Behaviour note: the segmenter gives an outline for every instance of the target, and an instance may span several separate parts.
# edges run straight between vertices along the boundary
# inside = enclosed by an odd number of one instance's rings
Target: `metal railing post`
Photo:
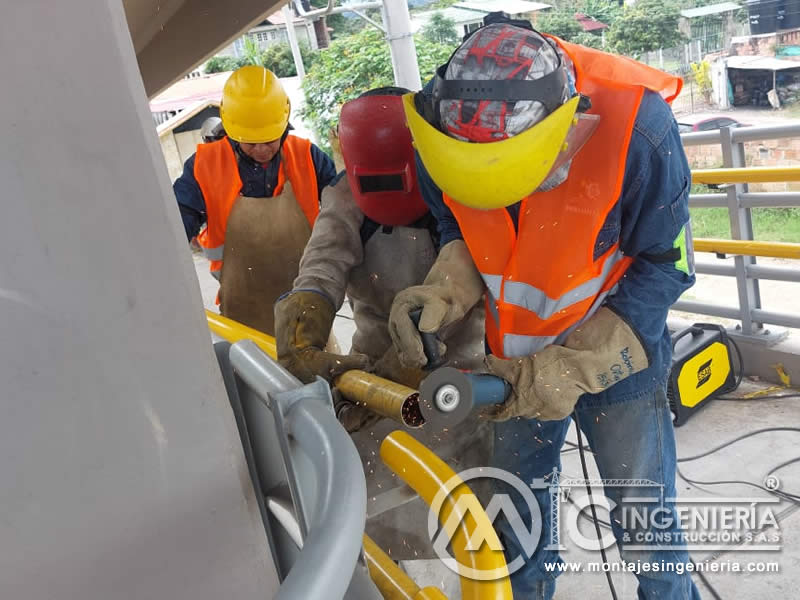
[[[755,257],[738,255],[734,259],[740,309],[741,329],[743,335],[754,335],[757,329],[761,329],[762,324],[753,322],[753,309],[761,309],[760,291],[757,279],[747,279],[747,267],[756,264]],[[748,192],[748,184],[735,184],[727,186],[727,197],[732,239],[739,240],[753,240],[753,231],[751,211],[749,207],[743,207],[740,202],[740,195]],[[722,147],[723,163],[724,168],[742,168],[746,166],[745,161],[744,146],[742,142],[733,142],[732,137],[733,128],[729,127],[720,128],[720,139]]]

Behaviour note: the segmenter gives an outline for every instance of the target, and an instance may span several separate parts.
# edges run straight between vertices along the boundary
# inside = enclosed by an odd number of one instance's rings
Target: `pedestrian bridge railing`
[[[723,168],[694,170],[692,174],[692,183],[705,184],[722,189],[722,193],[689,194],[689,207],[719,207],[728,209],[732,240],[694,238],[694,251],[715,253],[718,260],[696,262],[696,273],[735,277],[739,299],[736,305],[680,300],[672,307],[678,310],[738,320],[737,330],[745,337],[763,336],[766,324],[789,328],[800,328],[800,311],[794,314],[764,310],[759,285],[759,280],[772,280],[800,282],[800,269],[759,265],[756,257],[770,257],[800,259],[800,243],[782,243],[754,240],[751,209],[766,207],[800,207],[800,192],[749,192],[750,183],[800,182],[800,167],[746,167],[744,143],[771,139],[800,138],[800,124],[774,126],[727,128],[707,132],[689,133],[681,135],[684,146],[709,145],[722,145]],[[800,285],[796,295],[800,299]]]

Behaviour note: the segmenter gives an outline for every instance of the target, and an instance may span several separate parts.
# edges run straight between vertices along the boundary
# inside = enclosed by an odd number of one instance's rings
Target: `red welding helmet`
[[[382,225],[396,226],[409,225],[423,216],[428,210],[421,196],[416,177],[415,160],[411,136],[406,124],[401,95],[409,93],[406,89],[390,87],[372,90],[342,106],[339,125],[339,141],[350,187],[355,202],[366,216]]]

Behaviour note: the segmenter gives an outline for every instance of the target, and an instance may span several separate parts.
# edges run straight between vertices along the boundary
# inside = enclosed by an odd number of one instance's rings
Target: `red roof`
[[[584,32],[589,32],[607,29],[609,26],[590,17],[582,13],[575,13],[575,17],[576,19],[582,27]]]
[[[272,25],[285,25],[286,22],[281,9],[274,13],[270,15],[265,19]],[[293,13],[292,14],[292,19],[294,23],[301,22],[304,20]]]
[[[231,73],[223,72],[192,78],[180,80],[150,101],[150,112],[179,111],[196,102],[206,100],[220,101],[224,85]]]

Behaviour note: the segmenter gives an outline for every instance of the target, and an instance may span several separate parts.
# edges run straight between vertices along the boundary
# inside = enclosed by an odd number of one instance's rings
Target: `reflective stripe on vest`
[[[617,249],[606,259],[600,274],[582,283],[558,298],[551,298],[543,291],[530,284],[516,281],[507,281],[503,289],[503,300],[507,303],[522,307],[534,313],[541,319],[549,319],[557,312],[565,309],[578,302],[597,296],[607,280],[612,269],[624,256],[622,252]]]
[[[590,113],[601,115],[598,129],[572,161],[568,179],[553,190],[533,193],[521,200],[516,227],[506,209],[482,211],[458,204],[457,199],[443,198],[457,220],[465,241],[487,287],[487,338],[493,353],[507,357],[530,355],[553,343],[562,343],[571,332],[594,313],[614,290],[634,259],[624,256],[616,243],[606,247],[602,257],[594,258],[596,241],[609,213],[621,197],[627,152],[640,102],[646,89],[659,92],[668,102],[680,91],[680,79],[624,58],[565,43],[553,38],[575,65],[577,90],[593,99]]]
[[[603,303],[608,295],[613,295],[616,291],[618,285],[607,291],[600,293],[585,314],[579,321],[557,336],[530,336],[515,334],[505,334],[502,341],[503,345],[503,352],[504,356],[526,356],[531,355],[539,351],[552,344],[563,344],[568,336],[577,328],[595,313]]]
[[[228,216],[243,186],[238,171],[238,162],[228,137],[218,141],[197,146],[194,169],[195,178],[202,192],[206,208],[207,226],[198,236],[198,241],[210,261],[222,261]],[[311,144],[309,140],[289,135],[283,143],[277,185],[273,195],[280,195],[287,178],[297,201],[312,228],[319,211],[319,193],[315,168],[311,155]]]
[[[210,261],[221,261],[223,258],[224,248],[224,244],[211,248],[202,247],[203,252],[206,258]]]

